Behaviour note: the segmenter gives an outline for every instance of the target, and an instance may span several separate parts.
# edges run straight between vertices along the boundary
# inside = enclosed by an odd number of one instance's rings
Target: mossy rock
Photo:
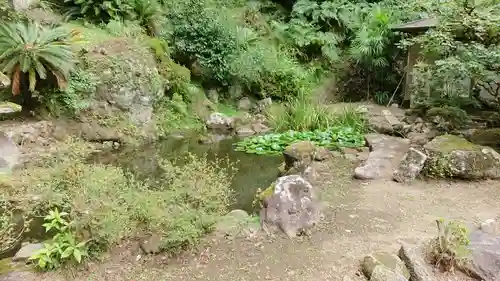
[[[298,170],[298,172],[303,171],[311,164],[314,159],[316,155],[317,148],[315,144],[309,141],[301,141],[292,144],[285,148],[283,154],[285,161],[285,169],[289,175],[288,171],[294,168]]]
[[[84,114],[94,120],[98,120],[103,127],[111,127],[126,135],[149,138],[155,134],[155,128],[153,116],[153,103],[164,91],[164,82],[156,66],[156,59],[148,45],[138,39],[128,38],[111,37],[88,47],[89,53],[83,58],[84,70],[90,72],[94,77],[98,77],[96,92],[89,111]]]
[[[363,272],[368,279],[372,279],[377,267],[383,266],[392,272],[396,273],[408,279],[410,278],[410,274],[403,261],[396,255],[391,253],[385,252],[377,252],[364,258],[361,265]]]
[[[469,139],[472,143],[484,146],[488,146],[496,149],[500,149],[500,128],[490,128],[488,129],[479,129],[475,130],[469,138]]]
[[[437,137],[424,146],[429,158],[424,168],[424,172],[428,175],[435,177],[448,177],[468,179],[500,178],[500,154],[491,148],[474,144],[461,137],[453,135],[443,135]]]
[[[261,202],[272,196],[274,193],[275,187],[275,183],[272,183],[269,187],[264,190],[259,192],[257,196],[257,200],[258,198]]]

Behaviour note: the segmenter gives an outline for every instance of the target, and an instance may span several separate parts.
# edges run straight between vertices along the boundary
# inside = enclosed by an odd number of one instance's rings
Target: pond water
[[[248,212],[254,212],[252,203],[258,188],[266,189],[278,176],[278,167],[282,160],[282,156],[264,156],[234,151],[233,144],[239,140],[235,138],[228,139],[212,144],[200,144],[197,137],[189,137],[185,138],[171,137],[153,144],[149,144],[132,150],[125,150],[117,152],[111,152],[101,153],[93,155],[91,161],[98,163],[117,165],[130,172],[140,178],[154,178],[159,172],[157,155],[170,160],[176,160],[184,154],[188,152],[201,157],[206,157],[210,161],[227,159],[230,161],[221,161],[223,167],[229,165],[237,169],[232,175],[232,181],[231,186],[234,191],[235,198],[231,208],[234,209],[242,209]],[[177,165],[183,165],[178,160]]]

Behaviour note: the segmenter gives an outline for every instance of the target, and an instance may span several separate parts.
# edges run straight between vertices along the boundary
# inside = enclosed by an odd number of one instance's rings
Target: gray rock
[[[408,281],[408,279],[403,276],[399,273],[393,271],[386,267],[382,265],[379,265],[375,267],[371,276],[370,281]]]
[[[216,104],[218,104],[219,100],[219,95],[217,91],[218,90],[213,89],[209,89],[211,90],[208,90],[207,95],[208,99],[212,102]]]
[[[251,126],[252,130],[256,132],[257,134],[261,134],[269,132],[271,129],[265,125],[258,121],[255,123],[251,124]]]
[[[142,240],[139,245],[145,254],[157,254],[161,252],[162,250],[162,237],[158,235],[154,234]]]
[[[393,175],[393,179],[398,182],[403,183],[408,183],[412,181],[419,175],[423,168],[424,164],[428,157],[420,151],[413,148],[411,148],[406,154],[396,170]]]
[[[317,161],[323,161],[328,159],[331,157],[331,153],[327,148],[323,147],[318,147],[314,156],[314,160]]]
[[[376,268],[380,266],[384,267],[390,271],[396,274],[394,275],[402,276],[406,280],[410,278],[409,272],[404,263],[397,255],[385,252],[377,252],[364,258],[362,264],[362,270],[367,278],[373,280],[373,275]]]
[[[20,163],[21,152],[17,145],[13,141],[11,137],[9,137],[5,132],[0,132],[0,173],[10,173],[14,167],[16,165]]]
[[[214,112],[216,113],[209,114],[211,115],[207,118],[206,123],[207,128],[211,129],[222,130],[228,130],[232,129],[234,119],[222,113]]]
[[[235,130],[237,135],[243,137],[254,135],[256,132],[251,128],[247,126],[241,126],[243,127],[239,127]]]
[[[368,118],[368,124],[371,129],[376,132],[382,134],[393,134],[394,130],[394,129],[391,124],[387,121],[385,117],[380,115],[370,115]]]
[[[475,231],[470,234],[469,240],[470,239],[469,249],[471,250],[470,262],[467,266],[467,269],[482,280],[487,281],[496,281],[500,280],[500,237],[492,234],[481,231]]]
[[[248,97],[244,97],[240,99],[238,103],[238,110],[243,111],[249,111],[251,108],[252,107],[252,103]]]
[[[25,10],[39,2],[39,0],[12,0],[14,1],[9,1],[12,5],[13,9],[17,11],[21,11]]]
[[[317,199],[312,185],[299,175],[291,175],[278,178],[276,182],[270,186],[272,194],[263,199],[263,208],[260,213],[261,219],[265,227],[269,224],[279,227],[288,237],[292,238],[306,231],[316,225],[319,221],[321,216]]]
[[[434,137],[433,134],[428,133],[410,132],[407,136],[408,140],[409,138],[410,140],[411,145],[416,147],[425,145],[426,144]]]
[[[497,224],[495,220],[493,219],[489,219],[481,223],[480,228],[482,231],[491,234],[496,234],[497,230]]]
[[[355,169],[354,176],[355,178],[364,180],[373,179],[388,179],[392,178],[393,173],[396,167],[398,166],[405,154],[409,149],[409,140],[401,138],[377,134],[367,134],[365,138],[370,147],[371,152],[369,154],[367,160],[363,162],[360,166]]]
[[[425,245],[414,245],[403,243],[399,251],[399,256],[404,262],[410,274],[410,279],[413,281],[434,281],[435,279],[432,274],[432,273],[424,259],[425,251]]]
[[[215,226],[215,233],[228,237],[243,236],[248,236],[252,234],[257,232],[260,228],[260,224],[258,220],[252,220],[248,213],[242,210],[237,209],[233,210],[219,220]]]
[[[292,144],[285,148],[283,152],[285,163],[285,170],[287,174],[303,174],[306,169],[310,166],[314,159],[316,154],[317,148],[315,144],[309,141],[301,141]]]
[[[386,110],[382,110],[382,114],[387,122],[391,125],[391,127],[401,126],[402,124],[403,123],[390,112],[392,111]]]
[[[43,249],[44,245],[41,243],[37,243],[35,244],[28,244],[22,247],[21,248],[15,255],[12,259],[14,261],[25,261],[27,260],[39,250]]]
[[[425,168],[428,174],[439,177],[453,177],[467,179],[496,179],[500,178],[500,154],[491,148],[474,144],[461,137],[454,135],[443,135],[435,138],[430,142],[424,146],[426,153],[429,157]]]
[[[28,271],[13,271],[15,272],[11,272],[4,274],[3,273],[0,277],[0,281],[35,281],[40,280],[40,276],[36,273]]]
[[[255,107],[255,111],[258,113],[264,113],[272,104],[272,99],[268,97],[268,98],[263,99],[257,102],[257,103]]]

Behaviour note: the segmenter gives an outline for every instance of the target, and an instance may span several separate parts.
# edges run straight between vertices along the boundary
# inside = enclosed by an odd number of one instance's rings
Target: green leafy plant
[[[159,34],[159,27],[160,29],[159,23],[161,15],[161,10],[162,8],[159,3],[155,0],[133,0],[132,4],[135,15],[135,20],[137,20],[140,26],[145,30],[147,34],[151,36],[155,36]]]
[[[468,256],[470,252],[468,246],[470,242],[468,238],[468,232],[466,227],[462,224],[456,221],[451,221],[447,222],[442,219],[436,220],[438,235],[435,239],[431,241],[430,248],[430,254],[431,262],[437,267],[445,271],[453,271],[455,267],[463,267],[468,261]]]
[[[241,141],[236,144],[235,150],[244,152],[265,155],[276,155],[281,153],[290,144],[300,141],[310,141],[319,146],[327,147],[331,149],[335,149],[339,147],[360,147],[365,145],[364,136],[361,132],[357,131],[350,127],[333,127],[326,131],[319,131],[303,132],[291,131],[283,133],[265,135],[247,138]]]
[[[132,0],[63,0],[66,7],[66,16],[73,18],[83,18],[98,23],[103,22],[107,23],[111,20],[117,20],[132,19],[134,16],[134,10]]]
[[[81,263],[83,257],[87,256],[87,251],[86,242],[78,242],[75,234],[72,229],[72,223],[67,220],[66,218],[69,214],[65,212],[60,212],[57,208],[48,212],[50,213],[43,219],[46,221],[43,225],[46,232],[54,231],[56,233],[52,239],[52,241],[44,244],[44,248],[36,252],[30,259],[36,262],[37,267],[43,270],[50,270],[58,268],[63,264],[70,261],[76,261],[77,263]]]
[[[173,32],[171,38],[173,52],[172,54],[175,59],[185,65],[191,66],[191,71],[205,81],[225,85],[230,81],[230,74],[229,67],[232,56],[236,53],[238,49],[236,31],[236,27],[227,16],[218,9],[202,1],[189,0],[178,4],[175,9],[168,11],[168,17],[171,23]]]
[[[51,113],[57,116],[64,114],[74,115],[88,108],[92,99],[95,95],[97,88],[96,77],[80,68],[75,68],[70,74],[68,84],[65,89],[55,90],[39,97],[41,103],[47,107]]]
[[[373,98],[376,103],[380,105],[388,105],[389,102],[391,97],[390,93],[385,91],[378,91],[377,93],[376,91],[373,97]]]
[[[336,126],[351,127],[357,131],[364,132],[366,128],[366,121],[362,113],[357,112],[353,110],[344,110],[341,112],[335,112],[329,107],[314,100],[309,96],[301,95],[296,98],[291,98],[286,102],[272,106],[267,110],[266,114],[270,123],[271,127],[278,131],[282,132],[290,130],[301,131],[313,131],[317,130],[324,131]]]
[[[70,71],[73,69],[75,60],[72,44],[78,40],[78,32],[59,27],[54,29],[47,29],[33,22],[29,21],[27,22],[13,23],[0,23],[0,70],[8,75],[11,79],[12,93],[16,95],[26,90],[33,92],[39,79],[47,79],[51,76],[55,78],[59,88],[65,88]]]

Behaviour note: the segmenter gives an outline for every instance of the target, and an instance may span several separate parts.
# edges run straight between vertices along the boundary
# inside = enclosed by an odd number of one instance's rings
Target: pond
[[[140,178],[155,178],[159,171],[158,164],[158,156],[174,161],[184,154],[188,152],[200,157],[207,157],[207,160],[212,161],[219,159],[229,161],[221,161],[222,167],[229,165],[237,170],[232,175],[232,181],[231,186],[234,191],[234,201],[231,207],[233,209],[241,209],[250,213],[254,211],[252,203],[258,188],[266,189],[278,176],[278,167],[282,160],[282,156],[264,156],[234,151],[234,144],[239,140],[235,138],[226,139],[212,144],[200,144],[197,137],[188,137],[182,138],[173,136],[153,144],[149,144],[132,150],[125,150],[117,152],[109,152],[96,154],[92,156],[91,161],[95,163],[99,163],[116,165]],[[176,161],[177,165],[182,165],[182,162]]]

